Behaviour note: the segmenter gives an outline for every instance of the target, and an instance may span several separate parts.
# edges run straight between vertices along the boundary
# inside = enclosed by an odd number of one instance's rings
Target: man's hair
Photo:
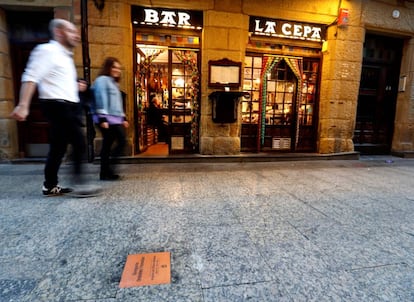
[[[52,19],[49,24],[49,28],[50,34],[53,40],[54,38],[55,40],[55,29],[57,28],[61,29],[66,27],[69,21],[62,19]]]

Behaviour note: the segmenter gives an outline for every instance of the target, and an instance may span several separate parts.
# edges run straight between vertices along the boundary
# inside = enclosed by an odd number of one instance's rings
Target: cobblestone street
[[[94,184],[103,185],[104,195],[83,199],[66,196],[48,198],[42,196],[43,164],[0,164],[0,301],[94,301],[98,302],[152,301],[198,301],[202,302],[233,301],[414,301],[414,160],[390,157],[363,157],[359,160],[326,160],[232,163],[199,163],[125,164],[120,166],[123,179],[117,182],[98,182],[99,165],[87,164],[87,175]],[[118,288],[127,255],[164,251],[171,252],[171,284]],[[70,165],[63,165],[61,171],[62,185],[69,176]]]

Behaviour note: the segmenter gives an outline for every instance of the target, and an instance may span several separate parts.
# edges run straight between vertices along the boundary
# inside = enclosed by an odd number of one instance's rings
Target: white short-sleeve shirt
[[[52,40],[49,43],[41,44],[34,48],[30,55],[28,63],[22,76],[22,82],[33,82],[37,84],[38,91],[40,99],[59,99],[71,102],[78,103],[79,99],[76,68],[75,67],[73,59],[73,54],[56,41]]]

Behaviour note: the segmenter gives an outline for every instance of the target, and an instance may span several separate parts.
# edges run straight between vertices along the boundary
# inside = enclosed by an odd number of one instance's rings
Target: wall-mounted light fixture
[[[339,8],[338,17],[337,25],[340,27],[343,27],[348,26],[349,20],[349,10],[345,8]]]
[[[326,53],[328,50],[328,41],[323,41],[322,48],[322,53]]]
[[[399,83],[398,91],[401,92],[405,92],[407,80],[407,76],[400,76]]]
[[[93,0],[94,3],[96,8],[100,11],[102,11],[105,5],[105,0]]]
[[[394,19],[398,19],[400,16],[400,11],[396,9],[394,11],[393,9],[392,16]]]

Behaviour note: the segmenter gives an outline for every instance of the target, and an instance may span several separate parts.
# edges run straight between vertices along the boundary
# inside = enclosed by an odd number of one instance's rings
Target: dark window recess
[[[213,122],[218,123],[232,123],[236,122],[238,114],[237,108],[240,97],[248,95],[248,93],[240,92],[235,92],[217,91],[210,94],[209,97],[212,101],[212,118]]]

